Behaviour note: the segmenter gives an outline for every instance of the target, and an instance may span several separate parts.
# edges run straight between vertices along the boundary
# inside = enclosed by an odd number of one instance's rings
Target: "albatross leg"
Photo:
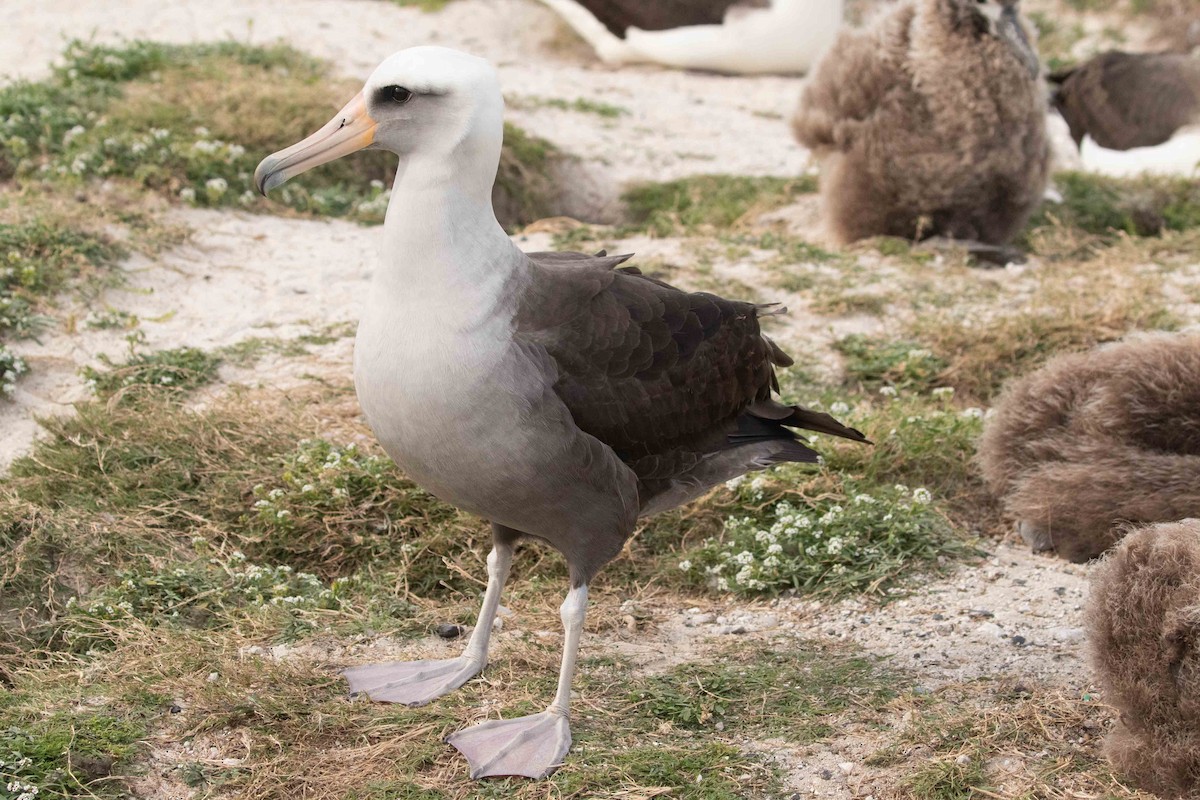
[[[587,584],[582,584],[570,590],[560,610],[565,632],[564,650],[556,695],[550,706],[539,714],[507,720],[488,721],[451,735],[447,740],[469,760],[471,779],[495,776],[523,776],[536,779],[544,777],[561,765],[572,742],[569,727],[570,692],[587,605]]]
[[[496,535],[493,548],[487,559],[488,583],[478,620],[464,653],[456,659],[382,663],[349,668],[342,673],[347,678],[352,695],[365,692],[372,701],[399,703],[414,706],[423,705],[461,686],[481,671],[486,664],[490,637],[502,590],[508,576],[513,552],[513,542]]]

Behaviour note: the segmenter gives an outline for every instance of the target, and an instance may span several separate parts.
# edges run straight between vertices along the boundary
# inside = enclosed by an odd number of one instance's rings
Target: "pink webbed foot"
[[[572,741],[566,714],[548,710],[539,714],[514,719],[488,721],[448,736],[447,741],[461,752],[469,761],[471,779],[499,776],[522,776],[535,779],[546,777],[563,763]]]
[[[371,700],[379,702],[399,703],[411,706],[421,706],[460,687],[480,672],[483,666],[472,659],[461,657],[456,659],[407,662],[389,662],[353,667],[345,670],[343,674],[348,681],[351,694],[366,693]]]

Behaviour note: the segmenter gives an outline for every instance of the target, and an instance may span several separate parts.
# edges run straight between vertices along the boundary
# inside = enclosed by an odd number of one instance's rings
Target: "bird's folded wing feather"
[[[523,343],[541,348],[554,361],[557,377],[554,388],[580,428],[611,446],[623,459],[635,459],[680,447],[712,445],[723,440],[733,419],[752,403],[768,399],[774,379],[773,366],[787,358],[760,334],[756,304],[727,300],[710,294],[684,292],[629,268],[616,268],[628,257],[586,256],[579,254],[530,254],[535,278],[519,305],[516,336]]]
[[[767,0],[651,0],[577,0],[616,36],[624,37],[626,29],[633,27],[653,31],[695,25],[721,24],[727,12],[740,7],[760,8],[768,5]]]

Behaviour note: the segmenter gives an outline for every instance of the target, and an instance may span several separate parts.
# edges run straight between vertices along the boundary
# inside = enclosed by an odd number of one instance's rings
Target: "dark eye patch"
[[[379,95],[381,101],[388,102],[399,105],[403,105],[411,101],[414,96],[413,92],[404,87],[396,85],[381,88]]]

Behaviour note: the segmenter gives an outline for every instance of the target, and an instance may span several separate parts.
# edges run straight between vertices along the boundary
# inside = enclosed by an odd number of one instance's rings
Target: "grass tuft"
[[[721,533],[688,552],[679,567],[688,582],[726,592],[750,594],[788,590],[826,594],[882,594],[919,563],[928,564],[957,549],[946,521],[931,505],[932,494],[924,488],[870,486],[831,480],[815,498],[804,494],[816,486],[795,488],[787,483],[787,470],[778,470],[772,480],[762,476],[732,482],[736,505],[745,511],[731,510]]]
[[[733,735],[767,735],[802,744],[814,743],[831,735],[839,715],[851,709],[878,708],[895,697],[897,677],[869,657],[810,644],[798,644],[781,650],[770,647],[731,647],[713,663],[687,663],[648,678],[630,690],[630,698],[655,718],[681,728],[731,731]]]
[[[1200,226],[1200,188],[1195,180],[1151,176],[1123,179],[1078,172],[1066,172],[1055,175],[1055,183],[1063,198],[1061,203],[1045,203],[1029,224],[1034,229],[1056,224],[1103,236],[1121,233],[1137,236],[1157,236],[1168,230],[1183,231]]]
[[[927,391],[937,385],[939,375],[945,370],[947,364],[931,352],[912,342],[894,341],[853,334],[836,342],[836,349],[846,357],[845,369],[848,376],[866,389],[877,390],[884,385],[905,391]]]
[[[102,371],[87,366],[81,373],[96,395],[104,399],[133,392],[151,390],[185,392],[215,381],[221,357],[193,347],[183,347],[146,353],[134,351],[135,335],[131,342],[130,355],[123,363],[117,364],[102,354],[100,359],[109,369]]]
[[[644,183],[629,188],[622,195],[630,224],[660,237],[694,232],[699,229],[730,228],[749,215],[763,213],[786,204],[800,195],[815,192],[816,180],[808,177],[790,179],[770,177],[754,177],[727,175],[703,175],[662,183]]]

